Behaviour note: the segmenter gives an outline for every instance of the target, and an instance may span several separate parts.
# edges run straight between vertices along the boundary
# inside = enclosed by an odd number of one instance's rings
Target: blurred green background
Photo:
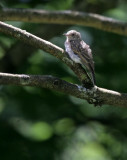
[[[5,86],[0,85],[0,160],[6,160],[10,159],[17,160],[99,160],[127,160],[127,109],[118,107],[105,105],[101,107],[95,107],[80,99],[50,90],[31,87]],[[81,33],[83,38],[91,47],[94,56],[97,84],[99,86],[105,88],[122,92],[127,92],[127,37],[122,36],[87,27],[80,26],[64,25],[40,24],[17,22],[6,22],[8,23],[28,31],[63,48],[65,39],[62,34],[71,29],[75,29]],[[29,74],[52,75],[74,83],[79,83],[76,76],[74,74],[69,68],[56,58],[40,50],[18,41],[4,34],[0,33],[0,72],[24,74]],[[75,10],[96,13],[126,21],[127,21],[127,2],[123,0],[109,0],[51,0],[1,0],[1,4],[5,7],[18,8],[31,8],[51,10]]]

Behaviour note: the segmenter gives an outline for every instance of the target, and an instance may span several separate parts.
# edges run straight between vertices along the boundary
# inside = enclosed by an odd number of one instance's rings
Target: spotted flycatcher
[[[76,63],[80,63],[80,64],[85,66],[88,71],[90,72],[93,84],[95,85],[95,80],[94,65],[92,53],[90,48],[89,45],[86,44],[81,38],[81,34],[78,32],[74,30],[71,30],[64,34],[66,37],[67,38],[65,42],[65,47],[66,51],[71,59]]]

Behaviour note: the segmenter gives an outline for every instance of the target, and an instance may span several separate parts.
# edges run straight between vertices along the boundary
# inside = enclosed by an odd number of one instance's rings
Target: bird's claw
[[[94,89],[92,90],[87,89],[86,92],[87,90],[88,99],[89,100],[87,100],[89,104],[93,104],[96,108],[96,106],[100,106],[101,107],[103,103],[103,102],[97,94],[96,96],[96,88],[92,88]]]

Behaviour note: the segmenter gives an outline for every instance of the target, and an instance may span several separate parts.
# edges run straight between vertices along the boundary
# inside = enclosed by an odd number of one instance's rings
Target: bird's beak
[[[68,36],[68,34],[66,33],[63,34],[64,36]]]

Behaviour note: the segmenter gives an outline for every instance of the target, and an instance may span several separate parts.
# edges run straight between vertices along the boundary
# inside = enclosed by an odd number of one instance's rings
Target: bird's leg
[[[88,96],[88,100],[87,100],[89,104],[94,104],[95,108],[97,106],[100,106],[101,107],[103,103],[103,101],[99,99],[100,98],[96,95],[97,87],[98,86],[94,86],[94,87],[90,89],[86,89],[86,92]]]

